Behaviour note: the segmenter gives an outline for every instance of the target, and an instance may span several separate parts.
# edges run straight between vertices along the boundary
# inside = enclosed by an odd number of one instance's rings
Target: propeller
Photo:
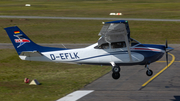
[[[167,52],[168,44],[167,40],[166,38],[165,48],[166,56],[166,60],[168,66],[168,50]]]
[[[168,64],[168,52],[172,51],[174,48],[168,47],[168,41],[166,40],[165,46],[166,58],[167,66]]]

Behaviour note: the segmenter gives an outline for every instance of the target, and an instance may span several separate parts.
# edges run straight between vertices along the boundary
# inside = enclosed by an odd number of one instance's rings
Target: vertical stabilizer
[[[28,51],[29,52],[33,51],[34,53],[34,51],[39,52],[46,52],[50,51],[63,50],[67,50],[63,48],[60,48],[46,47],[38,45],[29,39],[17,26],[12,26],[14,27],[10,27],[4,28],[6,31],[8,35],[16,50],[19,56],[22,52],[26,51],[26,52]]]

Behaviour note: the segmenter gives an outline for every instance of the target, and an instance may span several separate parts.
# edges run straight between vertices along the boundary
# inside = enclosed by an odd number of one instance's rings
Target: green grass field
[[[0,15],[20,15],[49,16],[63,16],[90,17],[116,17],[121,18],[119,17],[128,18],[166,18],[164,19],[169,18],[179,19],[180,17],[180,1],[178,0],[170,0],[172,1],[166,0],[1,0],[0,3]],[[121,13],[124,15],[122,16],[112,16],[108,15],[111,13]],[[31,7],[25,7],[25,4],[31,4]]]
[[[15,50],[8,49],[4,50],[0,49],[0,95],[1,101],[52,101],[56,100],[75,90],[77,90],[81,88],[90,83],[111,70],[111,67],[105,66],[83,65],[77,65],[58,63],[44,62],[40,62],[24,61],[20,60],[18,56],[15,51]],[[43,84],[36,86],[31,86],[27,84],[24,83],[24,78],[25,78],[27,77],[32,80],[32,79],[36,79]]]
[[[58,63],[41,62],[23,61],[19,59],[14,49],[0,49],[0,100],[3,101],[52,101],[56,100],[64,96],[69,93],[79,89],[90,83],[110,71],[111,71],[111,67],[107,66],[82,65],[78,65]],[[122,18],[147,18],[170,19],[180,19],[180,1],[178,0],[107,0],[38,0],[0,0],[0,15],[20,15],[43,16],[56,16],[79,17],[106,17],[110,18],[112,17],[121,19]],[[101,20],[96,21],[92,20],[64,20],[42,19],[0,19],[0,43],[10,43],[8,36],[3,28],[11,26],[17,26],[31,38],[34,42],[39,43],[96,43],[99,37],[98,34],[101,29],[103,25]],[[164,44],[167,38],[169,44],[180,44],[180,36],[179,32],[180,22],[160,22],[138,21],[129,21],[130,28],[131,32],[131,37],[143,43]],[[27,77],[32,80],[33,79],[37,79],[43,85],[35,86],[30,86],[22,81]],[[111,16],[108,14],[112,12],[119,12],[124,14],[121,16]],[[25,7],[24,4],[31,4],[31,7]]]
[[[103,26],[102,21],[86,20],[61,20],[35,19],[0,19],[0,25],[2,29],[0,31],[0,43],[10,43],[8,36],[3,28],[10,26],[17,26],[29,36],[34,42],[39,43],[96,43],[99,37],[98,34]],[[179,32],[180,23],[178,22],[158,22],[138,21],[129,21],[130,28],[131,32],[131,37],[141,42],[142,43],[149,43],[164,44],[166,39],[168,40],[169,44],[175,44],[180,43],[180,36]]]

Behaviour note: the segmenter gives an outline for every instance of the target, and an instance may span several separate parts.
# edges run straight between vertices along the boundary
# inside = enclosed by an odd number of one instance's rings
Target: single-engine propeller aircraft
[[[130,31],[128,23],[128,21],[124,20],[117,20],[119,21],[103,22],[103,24],[104,24],[99,34],[100,37],[97,43],[96,43],[84,48],[74,49],[73,49],[46,47],[38,45],[29,39],[17,26],[4,28],[5,29],[15,48],[20,58],[20,59],[24,60],[35,61],[44,61],[61,62],[68,63],[83,64],[104,65],[108,65],[112,66],[112,76],[115,80],[120,78],[120,66],[141,65],[145,65],[146,69],[147,67],[147,73],[146,71],[147,76],[151,76],[153,73],[153,71],[149,69],[148,65],[162,58],[163,54],[166,53],[166,57],[166,61],[168,61],[168,55],[167,53],[174,49],[172,48],[167,46],[167,40],[165,45],[143,44],[130,37]]]

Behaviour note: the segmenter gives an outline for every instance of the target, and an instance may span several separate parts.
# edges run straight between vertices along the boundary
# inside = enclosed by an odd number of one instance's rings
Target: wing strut
[[[132,58],[130,49],[130,45],[128,40],[127,35],[123,35],[125,36],[125,40],[128,52],[130,60],[130,62],[132,62]]]

